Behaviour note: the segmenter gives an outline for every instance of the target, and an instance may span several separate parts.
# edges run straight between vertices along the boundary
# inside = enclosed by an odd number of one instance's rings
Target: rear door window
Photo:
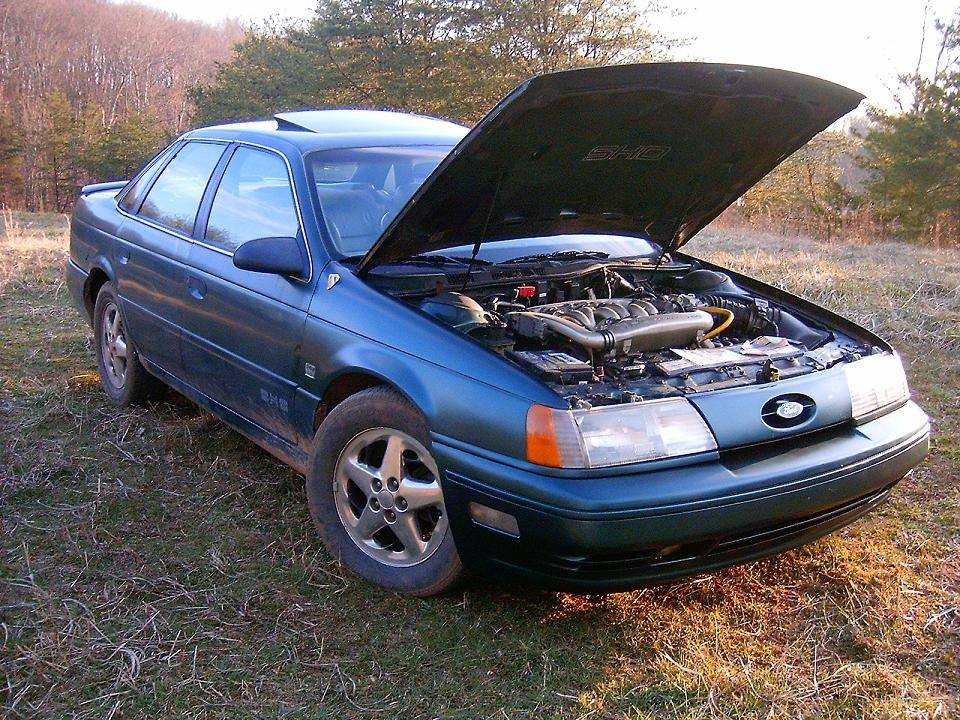
[[[280,156],[271,152],[241,146],[237,148],[227,166],[213,200],[205,234],[206,241],[232,251],[249,240],[268,237],[297,237],[299,229],[299,222],[286,164]]]
[[[223,152],[225,145],[205,142],[189,142],[184,145],[162,171],[148,193],[140,210],[140,215],[155,221],[186,235],[191,235],[201,201],[208,182]]]

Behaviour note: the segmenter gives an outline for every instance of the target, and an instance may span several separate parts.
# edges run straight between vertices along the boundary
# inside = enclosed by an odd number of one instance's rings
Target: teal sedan
[[[473,128],[425,116],[373,110],[337,109],[277,113],[272,119],[199,128],[176,139],[129,181],[83,187],[72,221],[67,281],[77,306],[92,325],[97,365],[108,400],[121,406],[153,399],[167,386],[182,393],[306,476],[310,514],[330,555],[359,576],[388,589],[426,596],[451,589],[474,572],[578,592],[608,592],[655,584],[784,551],[842,527],[880,504],[928,451],[929,422],[911,399],[901,361],[887,342],[852,322],[774,287],[685,255],[681,246],[781,161],[862,101],[858,93],[822,80],[767,68],[693,63],[667,63],[576,70],[535,77],[516,88]]]

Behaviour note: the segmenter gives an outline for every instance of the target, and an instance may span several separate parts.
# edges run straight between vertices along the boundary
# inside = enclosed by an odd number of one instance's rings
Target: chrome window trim
[[[293,281],[304,284],[310,284],[314,276],[313,256],[306,236],[305,225],[293,175],[292,167],[289,160],[285,154],[274,148],[246,140],[231,140],[219,138],[193,137],[184,137],[184,142],[210,142],[227,146],[231,144],[242,145],[274,153],[282,159],[286,167],[297,214],[298,227],[307,256],[308,262],[308,275],[305,279],[295,277],[289,278]],[[173,229],[137,215],[132,214],[120,207],[117,202],[118,211],[125,216],[178,238],[232,258],[234,253],[223,248],[211,244],[199,239],[187,236]]]
[[[137,215],[132,214],[125,210],[118,207],[118,211],[126,217],[137,221],[143,224],[193,244],[201,244],[196,239],[187,236],[167,226],[162,225],[150,220]],[[228,253],[221,251],[223,254],[228,255]],[[212,247],[209,249],[220,250]]]

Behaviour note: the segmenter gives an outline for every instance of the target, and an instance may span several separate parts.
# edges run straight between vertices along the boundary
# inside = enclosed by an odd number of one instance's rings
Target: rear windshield
[[[451,148],[446,146],[408,146],[404,147],[369,147],[320,151],[307,156],[307,166],[329,235],[337,251],[346,256],[364,255],[410,198],[448,153]]]

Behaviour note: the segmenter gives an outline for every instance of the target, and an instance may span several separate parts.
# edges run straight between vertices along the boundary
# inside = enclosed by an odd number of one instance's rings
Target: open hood
[[[844,87],[806,75],[760,67],[699,63],[662,63],[578,69],[539,76],[522,83],[481,120],[427,179],[358,265],[361,274],[385,262],[450,247],[526,237],[573,233],[641,234],[671,251],[680,247],[767,173],[816,134],[857,106],[864,96]]]

